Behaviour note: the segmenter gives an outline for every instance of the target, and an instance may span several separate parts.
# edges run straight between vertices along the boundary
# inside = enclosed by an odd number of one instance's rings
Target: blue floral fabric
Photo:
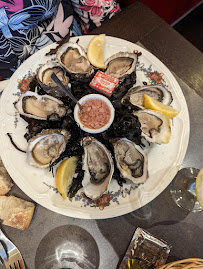
[[[78,18],[86,12],[87,8],[84,8],[85,0],[6,0],[1,0],[0,3],[0,80],[9,78],[19,65],[28,57],[43,47],[54,42],[59,41],[64,38],[68,33],[71,36],[77,36],[82,34],[81,25],[78,21]],[[98,21],[103,21],[108,18],[107,13],[103,13],[103,17],[99,18],[97,13],[95,16],[97,17],[96,23],[94,22],[90,23],[90,19],[82,20],[89,24],[85,26],[93,29],[98,25]],[[112,1],[111,16],[119,9],[114,8],[115,4],[115,0],[107,0]],[[92,16],[92,10],[88,9],[91,13],[91,18],[94,18],[94,13]],[[96,0],[99,1],[108,1],[106,0]]]

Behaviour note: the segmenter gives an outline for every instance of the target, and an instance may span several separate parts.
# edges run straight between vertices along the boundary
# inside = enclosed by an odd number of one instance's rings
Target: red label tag
[[[97,71],[96,75],[94,77],[90,83],[89,85],[96,90],[97,90],[107,95],[107,96],[111,96],[112,93],[114,89],[115,89],[119,82],[119,79],[116,78],[106,74],[105,73],[101,71]]]

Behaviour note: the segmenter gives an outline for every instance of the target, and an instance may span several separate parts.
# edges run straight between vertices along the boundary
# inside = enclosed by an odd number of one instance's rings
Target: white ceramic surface
[[[0,81],[0,93],[5,89],[9,81],[10,80],[3,80],[5,81]]]
[[[143,52],[139,59],[137,70],[137,78],[136,85],[143,85],[143,82],[154,82],[153,78],[161,77],[162,81],[167,88],[172,92],[173,98],[172,106],[181,112],[171,122],[172,135],[169,143],[164,145],[153,145],[148,149],[149,167],[149,179],[142,185],[136,188],[127,183],[121,189],[115,180],[110,183],[108,196],[99,201],[105,204],[104,211],[95,204],[83,198],[81,189],[72,201],[64,200],[55,190],[55,181],[48,169],[40,169],[29,166],[26,161],[26,154],[16,150],[8,138],[7,133],[11,133],[14,141],[22,149],[26,149],[27,143],[24,137],[27,123],[17,115],[13,104],[18,98],[20,92],[18,88],[19,82],[29,73],[35,72],[40,63],[48,61],[44,56],[55,44],[44,48],[24,62],[20,67],[13,75],[1,96],[0,111],[0,154],[7,170],[17,185],[29,196],[38,203],[47,208],[58,213],[73,217],[90,219],[109,218],[128,213],[141,207],[153,200],[156,197],[167,187],[174,177],[178,170],[183,160],[187,149],[189,137],[189,116],[186,101],[179,85],[171,73],[161,61],[144,49],[130,42],[116,38],[107,36],[105,43],[105,58],[119,51],[132,51],[137,50]],[[86,48],[92,36],[84,36],[79,39],[79,44]],[[71,40],[76,41],[78,37],[76,37]],[[107,198],[110,197],[110,202]]]

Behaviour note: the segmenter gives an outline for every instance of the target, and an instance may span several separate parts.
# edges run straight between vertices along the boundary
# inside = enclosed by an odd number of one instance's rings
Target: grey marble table
[[[62,249],[74,248],[83,260],[83,268],[115,269],[121,260],[136,228],[140,227],[165,240],[172,245],[171,255],[170,259],[196,257],[203,258],[203,213],[190,213],[179,208],[171,198],[169,187],[167,187],[157,198],[142,208],[126,215],[107,220],[86,220],[71,218],[54,213],[37,204],[33,219],[29,228],[23,232],[3,225],[3,230],[22,252],[27,268],[31,269],[56,268],[66,268],[56,266],[55,260],[62,255]],[[203,167],[203,98],[203,78],[202,53],[198,50],[164,22],[148,8],[138,1],[133,4],[126,8],[116,16],[96,30],[95,34],[101,33],[126,39],[143,46],[159,58],[171,71],[178,81],[186,99],[190,116],[190,137],[188,149],[181,167],[194,167],[199,168]],[[15,185],[10,194],[30,200],[16,185]]]

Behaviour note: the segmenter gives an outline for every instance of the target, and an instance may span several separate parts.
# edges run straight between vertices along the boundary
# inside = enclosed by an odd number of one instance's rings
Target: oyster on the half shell
[[[69,42],[63,45],[57,50],[56,57],[58,61],[68,72],[71,76],[77,80],[81,81],[85,81],[84,82],[89,80],[93,77],[94,73],[94,69],[91,65],[84,50],[81,46],[76,43]]]
[[[51,129],[44,129],[44,130],[35,136],[31,138],[28,142],[27,153],[27,160],[30,165],[40,168],[45,168],[50,166],[61,154],[65,149],[66,147],[67,142],[70,138],[71,136],[69,132],[65,130]]]
[[[55,97],[60,97],[65,96],[65,94],[56,84],[51,78],[51,74],[54,73],[55,73],[60,80],[65,86],[69,86],[70,88],[69,78],[66,74],[66,72],[63,67],[60,66],[58,62],[53,60],[50,60],[45,63],[46,64],[41,64],[36,76],[39,83],[45,92]]]
[[[135,112],[134,110],[133,114],[137,116],[141,125],[142,134],[144,137],[148,142],[160,144],[169,142],[171,134],[171,130],[170,121],[168,117],[162,113],[154,110],[147,109],[143,109]]]
[[[82,183],[86,196],[92,199],[96,199],[100,197],[107,189],[112,177],[114,171],[114,167],[113,160],[111,154],[104,145],[93,137],[86,137],[82,139],[82,143],[84,150],[83,161],[83,165],[82,169],[85,171],[84,176]]]
[[[114,149],[115,158],[117,166],[120,171],[121,176],[125,179],[129,179],[130,180],[136,184],[144,183],[147,180],[148,176],[148,159],[147,155],[141,147],[137,145],[133,142],[125,138],[122,138],[113,143]]]
[[[150,85],[141,87],[143,86],[132,87],[122,99],[121,102],[124,104],[128,106],[136,106],[142,109],[144,108],[144,98],[143,94],[145,94],[149,96],[166,105],[170,105],[173,99],[172,96],[171,92],[162,86],[157,85],[155,86]]]
[[[67,109],[63,102],[49,95],[40,95],[34,92],[28,91],[20,95],[19,99],[14,105],[20,114],[26,116],[30,118],[42,120],[47,120],[49,117],[49,120],[56,120],[65,116],[67,112]]]
[[[105,73],[112,76],[117,78],[120,80],[121,80],[130,75],[134,72],[136,71],[137,58],[137,54],[136,53],[120,52],[118,53],[117,53],[108,58],[105,63]]]

